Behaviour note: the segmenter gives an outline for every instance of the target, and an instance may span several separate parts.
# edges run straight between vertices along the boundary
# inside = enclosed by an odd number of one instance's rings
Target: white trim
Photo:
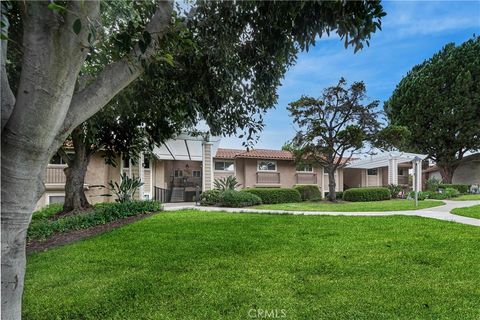
[[[276,160],[270,160],[267,159],[263,160],[257,160],[257,172],[277,172],[278,170],[278,164]],[[262,162],[271,162],[275,164],[275,170],[261,170],[259,167],[259,163]]]
[[[236,169],[235,165],[235,161],[233,159],[231,160],[213,160],[213,165],[212,169],[213,172],[224,173],[228,172],[229,173],[234,173]],[[231,162],[233,165],[233,170],[217,170],[215,166],[215,164],[218,162]]]
[[[313,165],[310,165],[312,169],[311,171],[300,171],[296,170],[296,173],[315,173],[315,169],[314,169]],[[296,167],[297,169],[297,166]]]
[[[45,204],[48,205],[50,204],[50,197],[53,196],[63,196],[65,201],[66,194],[65,192],[61,193],[53,193],[47,192],[45,193],[46,201],[45,199]]]

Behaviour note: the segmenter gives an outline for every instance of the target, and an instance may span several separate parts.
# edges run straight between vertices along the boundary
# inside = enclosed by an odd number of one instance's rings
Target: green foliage
[[[480,37],[476,36],[458,46],[452,43],[446,45],[431,58],[416,66],[402,79],[389,99],[384,106],[385,111],[391,124],[407,127],[411,134],[410,138],[407,142],[410,151],[428,154],[439,166],[447,171],[441,170],[444,181],[451,181],[455,169],[466,151],[480,149],[480,102],[479,98],[480,90]]]
[[[452,188],[457,190],[461,193],[468,193],[469,189],[469,185],[463,184],[444,184],[442,183],[438,185],[438,188],[443,189]]]
[[[348,87],[345,79],[341,77],[337,85],[324,89],[320,98],[302,96],[299,100],[289,103],[288,109],[295,125],[300,128],[289,146],[296,158],[297,162],[307,159],[314,165],[324,167],[331,173],[336,170],[357,151],[364,147],[364,143],[373,140],[380,127],[378,120],[379,114],[377,110],[379,101],[367,102],[366,88],[364,82],[355,82]]]
[[[121,181],[120,186],[117,182],[109,181],[110,190],[117,196],[116,202],[128,202],[133,200],[135,193],[140,186],[144,185],[140,178],[133,176],[131,179],[125,172],[121,176]]]
[[[441,182],[440,180],[433,177],[431,178],[429,178],[426,182],[426,187],[427,191],[437,191]]]
[[[234,207],[234,208],[258,205],[262,203],[262,200],[257,195],[250,193],[242,192],[234,190],[226,190],[220,193],[219,200],[219,205],[225,207]]]
[[[348,201],[354,202],[375,201],[388,200],[391,196],[390,192],[388,188],[378,187],[373,187],[371,188],[352,188],[344,191],[343,196],[343,200]]]
[[[257,195],[262,201],[262,203],[266,204],[283,203],[298,202],[302,201],[300,193],[298,190],[291,188],[251,188],[247,189],[243,189],[240,191]]]
[[[403,187],[399,185],[391,184],[390,183],[387,187],[388,191],[389,190],[391,198],[394,199],[398,198],[399,193],[403,190]]]
[[[32,220],[27,233],[28,241],[45,239],[55,233],[61,233],[73,230],[87,229],[94,226],[103,224],[123,218],[149,212],[161,211],[162,207],[160,203],[155,201],[131,201],[129,202],[107,203],[102,203],[94,206],[93,211],[86,213],[67,216],[54,220],[49,220],[45,217]]]
[[[442,192],[445,194],[447,198],[451,198],[458,197],[460,195],[460,191],[459,193],[458,189],[452,188],[447,188]]]
[[[293,187],[299,192],[303,201],[318,201],[322,199],[322,196],[319,187],[316,185],[297,185]]]
[[[253,320],[336,319],[374,320],[385,319],[422,319],[479,320],[479,227],[409,216],[367,217],[240,214],[187,210],[160,214],[106,234],[44,252],[29,254],[24,297],[23,316],[24,320],[79,319],[247,319],[250,308],[286,308],[288,317],[257,317]]]
[[[404,126],[389,125],[378,132],[375,137],[373,143],[374,146],[383,150],[391,151],[396,149],[401,150],[405,149],[407,142],[410,138],[411,134],[408,128]]]
[[[37,211],[33,212],[32,219],[32,221],[46,219],[62,211],[63,207],[63,205],[59,203],[54,203],[46,206]]]
[[[227,190],[235,190],[236,188],[240,186],[235,176],[225,176],[227,177],[219,178],[214,180],[214,188],[222,191]]]
[[[336,191],[336,198],[338,199],[342,199],[343,197],[343,193],[345,192],[341,191]],[[329,192],[326,192],[325,194],[325,198],[327,198],[328,200],[329,196]]]
[[[217,205],[219,202],[220,195],[222,191],[215,189],[211,190],[203,191],[200,196],[200,204],[204,206]]]

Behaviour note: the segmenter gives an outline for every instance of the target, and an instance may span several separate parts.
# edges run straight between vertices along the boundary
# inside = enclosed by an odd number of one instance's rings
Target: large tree
[[[336,192],[335,171],[342,166],[358,151],[362,149],[367,141],[373,142],[380,127],[378,120],[379,114],[377,110],[378,100],[366,104],[366,89],[363,82],[354,82],[349,88],[345,79],[341,78],[337,85],[325,89],[320,98],[303,96],[298,100],[289,104],[288,109],[293,119],[294,124],[298,126],[298,131],[289,146],[293,151],[298,162],[307,162],[321,166],[327,171],[329,179],[329,189],[328,197],[330,201],[336,201]]]
[[[460,45],[448,44],[431,58],[414,67],[400,82],[384,107],[390,123],[407,127],[411,134],[407,142],[408,150],[427,154],[438,164],[444,182],[451,183],[455,171],[466,152],[480,149],[480,37],[475,37]]]
[[[298,51],[308,49],[322,34],[335,31],[349,45],[360,48],[380,26],[380,18],[385,15],[379,1],[331,2],[229,2],[200,1],[194,4],[187,17],[174,9],[171,1],[131,2],[149,14],[131,24],[120,17],[110,26],[104,24],[101,14],[104,8],[99,1],[24,1],[12,3],[19,13],[22,32],[16,42],[20,47],[21,63],[16,69],[20,71],[15,93],[11,89],[7,72],[7,39],[16,35],[9,32],[2,10],[2,62],[1,66],[2,156],[2,201],[2,317],[8,319],[20,319],[25,265],[25,245],[26,233],[35,204],[44,190],[42,177],[49,160],[75,128],[99,111],[116,95],[145,72],[151,72],[150,63],[162,60],[170,60],[168,53],[158,55],[158,51],[176,44],[176,38],[186,28],[194,35],[200,35],[203,43],[200,47],[209,49],[189,62],[202,66],[204,74],[195,73],[197,81],[212,81],[219,91],[225,86],[236,86],[235,95],[222,97],[225,102],[221,110],[213,108],[217,94],[206,92],[198,108],[210,119],[209,124],[214,128],[221,128],[227,133],[236,131],[238,124],[251,138],[261,127],[261,113],[276,103],[276,89],[288,67],[294,63]],[[92,78],[81,72],[88,57],[102,46],[110,47],[112,60],[105,61]],[[112,45],[101,36],[105,30],[121,35]],[[218,59],[228,62],[223,69],[217,66]],[[255,87],[254,94],[245,94],[244,88]],[[214,116],[228,110],[219,120]],[[238,99],[245,101],[237,106]]]

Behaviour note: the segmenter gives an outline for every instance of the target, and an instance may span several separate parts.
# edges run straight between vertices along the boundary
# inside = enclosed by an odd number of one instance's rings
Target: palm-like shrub
[[[389,184],[387,187],[390,193],[392,199],[394,199],[398,198],[399,193],[403,190],[403,187],[399,185],[393,184]]]
[[[240,185],[235,176],[226,176],[228,177],[219,178],[214,180],[214,188],[222,191],[229,190],[235,190],[237,186],[238,188]]]
[[[437,191],[441,182],[441,181],[433,177],[431,178],[429,178],[426,182],[426,190],[431,191]]]
[[[117,198],[116,201],[121,203],[126,202],[133,200],[136,191],[140,186],[144,185],[140,178],[133,176],[131,179],[125,172],[121,176],[121,183],[119,184],[116,182],[110,181],[109,184],[110,188],[108,189],[113,192]]]

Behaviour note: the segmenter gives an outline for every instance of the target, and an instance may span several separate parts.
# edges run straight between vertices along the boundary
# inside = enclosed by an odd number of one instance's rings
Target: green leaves
[[[383,107],[391,124],[406,127],[411,134],[406,141],[409,151],[426,153],[439,164],[450,167],[453,173],[458,162],[468,150],[480,150],[480,37],[474,37],[458,46],[452,43],[445,45],[443,49],[424,62],[416,66],[402,79],[389,99]],[[389,135],[394,138],[394,134]]]
[[[59,5],[53,2],[50,2],[48,6],[49,9],[58,13],[61,14],[65,13],[67,11],[66,7]]]
[[[81,20],[80,19],[76,19],[73,24],[73,29],[74,33],[78,35],[80,33],[82,26]]]

